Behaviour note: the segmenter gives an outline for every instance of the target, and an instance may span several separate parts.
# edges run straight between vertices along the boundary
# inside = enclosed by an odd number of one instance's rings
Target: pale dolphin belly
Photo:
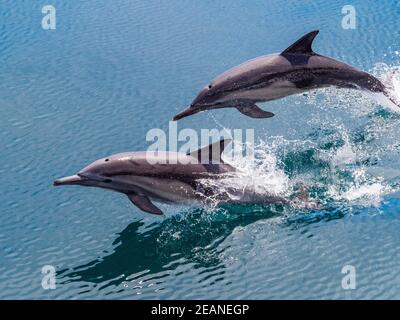
[[[199,198],[199,194],[188,184],[178,180],[143,176],[118,176],[117,180],[127,185],[132,185],[132,192],[140,192],[157,201],[166,202],[183,203],[187,203]]]
[[[300,88],[296,86],[293,82],[286,80],[276,81],[272,83],[266,83],[264,87],[243,89],[239,91],[233,92],[231,94],[227,95],[217,102],[222,103],[226,103],[232,101],[248,100],[251,101],[260,102],[274,100],[288,96],[301,93],[308,90],[308,88]]]
[[[265,87],[254,89],[250,89],[238,92],[239,93],[234,94],[236,99],[243,99],[257,101],[266,101],[278,99],[284,97],[295,94],[305,91],[296,87],[292,82],[286,80],[282,81],[277,81],[271,84],[267,84]]]

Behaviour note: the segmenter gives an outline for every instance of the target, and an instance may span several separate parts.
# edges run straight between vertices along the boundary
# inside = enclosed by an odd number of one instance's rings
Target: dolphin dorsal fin
[[[223,139],[219,141],[218,141],[207,146],[186,154],[189,156],[192,156],[198,159],[199,163],[205,164],[220,163],[224,163],[224,162],[221,158],[221,156],[226,146],[229,145],[232,140],[230,139]]]
[[[314,39],[319,32],[320,31],[316,30],[311,32],[310,32],[305,35],[298,40],[282,52],[282,54],[314,54],[313,50],[312,49],[312,44]]]

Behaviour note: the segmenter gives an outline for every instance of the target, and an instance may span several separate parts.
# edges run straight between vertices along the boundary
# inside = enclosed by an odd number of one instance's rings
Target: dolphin
[[[221,179],[228,174],[236,172],[234,167],[224,162],[221,157],[225,147],[231,140],[225,139],[190,153],[164,152],[128,152],[116,154],[96,161],[81,170],[77,174],[54,180],[54,186],[71,185],[76,185],[103,188],[126,194],[130,201],[141,210],[152,214],[161,215],[162,211],[152,202],[187,204],[194,201],[207,202],[211,197],[221,203],[232,202],[229,196],[215,188],[203,183],[204,179]],[[278,197],[273,196],[264,198],[262,202],[285,202]]]
[[[345,88],[363,90],[375,93],[383,93],[393,103],[399,107],[398,101],[393,100],[383,83],[375,77],[354,67],[334,59],[315,53],[312,49],[312,44],[319,31],[315,30],[305,35],[291,45],[281,53],[262,56],[243,63],[219,75],[202,89],[189,107],[176,115],[172,120],[177,120],[206,110],[233,107],[243,114],[253,118],[268,118],[274,116],[272,112],[265,111],[258,107],[256,103],[274,100],[313,89],[332,86],[340,88]]]

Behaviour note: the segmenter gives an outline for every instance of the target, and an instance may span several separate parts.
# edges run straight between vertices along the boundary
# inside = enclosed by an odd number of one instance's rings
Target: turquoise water
[[[150,128],[168,129],[168,121],[192,99],[201,87],[217,74],[247,59],[282,50],[306,32],[320,29],[313,48],[319,53],[340,59],[385,79],[398,74],[399,56],[400,4],[395,1],[351,1],[356,9],[356,30],[346,30],[341,27],[343,1],[135,1],[51,1],[57,11],[57,30],[45,31],[41,27],[43,1],[2,1],[0,5],[0,96],[1,146],[0,298],[67,299],[107,298],[142,299],[261,299],[302,298],[323,299],[400,298],[400,252],[399,181],[400,115],[354,91],[329,89],[263,104],[263,108],[276,114],[272,119],[254,120],[228,109],[195,115],[178,123],[178,128],[254,128],[257,141],[258,162],[253,166],[243,165],[246,179],[262,190],[276,188],[290,194],[292,186],[299,182],[308,186],[312,199],[320,204],[317,209],[300,209],[276,206],[243,205],[212,209],[161,205],[166,217],[149,216],[133,207],[124,196],[102,190],[74,187],[53,189],[52,180],[71,174],[94,160],[116,152],[147,149],[149,143],[144,138]],[[56,290],[43,290],[41,268],[52,264],[56,270]],[[356,290],[342,289],[342,266],[352,264],[356,271]]]

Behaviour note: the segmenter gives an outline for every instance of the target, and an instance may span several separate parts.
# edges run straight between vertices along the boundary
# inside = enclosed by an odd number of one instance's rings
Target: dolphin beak
[[[173,121],[176,121],[188,116],[195,114],[203,110],[201,110],[195,107],[191,106],[189,106],[181,112],[174,116]]]
[[[71,175],[73,176],[69,176],[58,179],[53,182],[54,187],[55,186],[66,185],[73,185],[80,184],[82,181],[87,180],[87,179],[78,175]]]

